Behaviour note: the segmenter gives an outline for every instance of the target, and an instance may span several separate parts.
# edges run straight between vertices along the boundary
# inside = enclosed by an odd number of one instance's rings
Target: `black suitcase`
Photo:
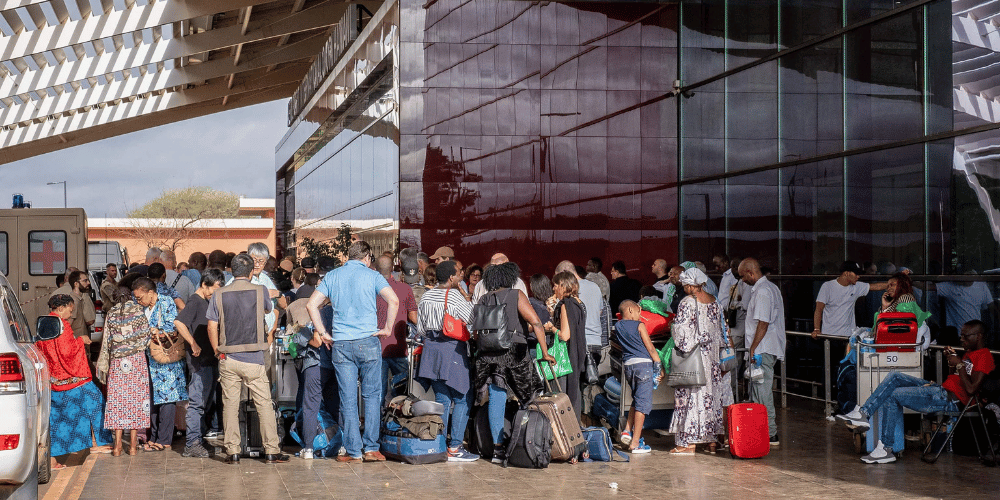
[[[488,460],[492,458],[494,453],[494,445],[488,415],[488,405],[473,407],[467,428],[466,441],[470,452],[480,455],[484,459]],[[516,413],[520,408],[516,401],[508,401],[506,405],[503,432],[501,440],[506,441],[506,437],[511,435],[511,423]]]
[[[248,399],[240,403],[240,411],[239,416],[241,440],[241,455],[252,458],[256,458],[262,456],[264,452],[263,440],[260,431],[260,418],[257,406],[249,397]]]

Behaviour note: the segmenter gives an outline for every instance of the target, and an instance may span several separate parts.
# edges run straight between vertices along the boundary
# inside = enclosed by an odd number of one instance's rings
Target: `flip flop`
[[[693,449],[678,447],[676,447],[667,452],[671,455],[686,456],[691,456],[695,455],[695,450]]]
[[[58,462],[54,465],[52,465],[51,470],[62,470],[67,468],[68,467],[64,464],[58,463]]]
[[[165,450],[165,446],[158,443],[151,442],[147,442],[145,445],[144,451],[154,451],[156,452]]]
[[[91,454],[110,454],[113,452],[113,448],[109,446],[101,446],[88,449]]]

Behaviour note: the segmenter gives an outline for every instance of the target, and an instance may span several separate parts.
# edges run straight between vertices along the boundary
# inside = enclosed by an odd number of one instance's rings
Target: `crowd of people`
[[[304,444],[299,457],[312,460],[321,408],[334,418],[344,435],[338,462],[385,461],[379,449],[380,413],[408,371],[408,342],[422,342],[422,357],[413,372],[441,404],[449,461],[504,460],[508,400],[526,403],[543,390],[536,360],[556,364],[552,346],[564,342],[567,368],[558,379],[579,419],[585,407],[586,365],[604,362],[613,341],[622,351],[622,380],[632,388],[633,402],[619,440],[625,450],[638,454],[651,452],[642,435],[645,417],[651,413],[653,392],[662,380],[661,359],[642,320],[640,304],[652,300],[673,314],[672,335],[676,349],[701,356],[706,384],[674,387],[674,410],[669,429],[676,443],[670,455],[693,455],[700,445],[710,454],[726,444],[723,409],[739,399],[739,386],[748,380],[748,399],[766,406],[771,446],[780,445],[773,397],[774,365],[786,356],[785,314],[781,292],[757,260],[717,255],[712,263],[722,279],[716,284],[699,261],[670,266],[663,260],[653,261],[651,286],[629,276],[624,261],[612,263],[609,280],[598,257],[581,266],[563,260],[551,272],[522,277],[522,269],[501,252],[492,256],[487,264],[463,266],[449,246],[429,255],[414,249],[378,255],[361,239],[349,246],[343,266],[328,258],[275,259],[263,243],[252,243],[244,254],[195,253],[179,265],[172,252],[154,248],[119,279],[117,266],[109,265],[100,292],[106,314],[104,338],[95,366],[87,362],[88,324],[93,316],[86,273],[71,269],[48,301],[53,314],[63,319],[64,333],[56,339],[39,343],[51,366],[53,390],[52,431],[54,456],[82,450],[120,454],[165,450],[174,442],[177,404],[186,400],[184,457],[211,457],[205,438],[223,435],[226,463],[238,463],[241,455],[240,402],[248,397],[260,408],[271,408],[268,353],[280,326],[296,348],[301,419],[295,424]],[[854,323],[853,302],[873,290],[886,290],[880,312],[905,311],[927,319],[914,302],[907,273],[895,274],[888,283],[858,283],[859,265],[845,261],[840,277],[822,286],[817,301],[815,334],[839,332]],[[476,304],[505,304],[511,347],[487,353],[477,352],[472,343],[444,333],[453,324],[471,325]],[[846,417],[858,426],[891,400],[908,405],[902,392],[917,381],[894,378]],[[473,409],[486,412],[493,456],[481,457],[464,447]],[[259,423],[266,463],[289,461],[281,451],[274,412],[261,410]],[[964,404],[987,364],[977,353],[974,369],[943,386]],[[881,442],[871,462],[885,463],[892,454],[897,412],[886,410]],[[973,349],[983,338],[982,323],[968,322],[961,337]],[[740,351],[734,366],[722,367],[720,351]]]

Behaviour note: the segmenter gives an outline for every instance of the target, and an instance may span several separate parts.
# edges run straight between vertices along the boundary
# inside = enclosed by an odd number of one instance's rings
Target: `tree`
[[[204,219],[217,219],[236,218],[239,210],[239,196],[235,193],[220,191],[207,187],[189,187],[180,189],[164,190],[161,195],[138,208],[134,208],[127,213],[130,228],[129,235],[143,241],[149,247],[155,246],[176,251],[183,241],[198,236],[202,231],[198,226],[198,222]]]
[[[164,190],[160,196],[135,209],[128,212],[127,216],[131,218],[155,218],[195,220],[209,218],[236,218],[239,208],[239,196],[235,193],[215,190],[209,187],[200,186],[177,189]]]
[[[318,262],[321,257],[328,257],[334,260],[334,267],[341,266],[346,258],[349,247],[353,243],[353,239],[350,226],[346,224],[341,224],[336,236],[330,240],[320,241],[315,240],[309,237],[303,237],[300,246],[308,256],[313,258]]]

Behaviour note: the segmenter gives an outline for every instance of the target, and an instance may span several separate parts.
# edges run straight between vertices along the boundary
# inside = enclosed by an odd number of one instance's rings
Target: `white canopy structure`
[[[351,3],[341,0],[0,0],[0,164],[131,132],[221,111],[291,97]]]

